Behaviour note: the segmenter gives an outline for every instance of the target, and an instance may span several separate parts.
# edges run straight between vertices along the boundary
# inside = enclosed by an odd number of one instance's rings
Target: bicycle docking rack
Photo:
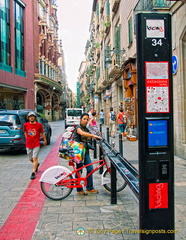
[[[124,179],[137,198],[139,198],[139,174],[136,168],[129,163],[117,150],[113,149],[109,143],[104,139],[101,141],[97,141],[98,144],[102,152],[103,156],[108,158],[110,160],[111,164],[111,203],[117,203],[116,190],[116,174],[113,168],[114,167],[120,174]]]
[[[118,152],[114,149],[112,149],[108,142],[104,141],[103,140],[102,147],[102,151],[106,153],[110,160],[121,175],[125,180],[131,189],[138,198],[139,196],[139,175],[137,170]],[[109,148],[109,152],[108,150]]]

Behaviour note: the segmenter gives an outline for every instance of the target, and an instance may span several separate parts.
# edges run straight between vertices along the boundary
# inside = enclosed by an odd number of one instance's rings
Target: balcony
[[[171,5],[171,1],[163,0],[150,0],[152,1],[146,0],[140,0],[137,4],[134,9],[134,11],[146,11],[159,10],[163,9],[164,10],[169,9]]]
[[[107,87],[102,84],[104,83],[102,83],[100,78],[99,77],[97,84],[95,86],[95,94],[99,94],[103,92],[103,90]]]
[[[114,79],[113,81],[119,78],[120,76],[121,78],[122,73],[121,69],[119,69],[121,68],[115,65],[111,70],[109,74],[109,78]]]
[[[46,18],[44,18],[39,21],[39,26],[47,26],[47,23]]]
[[[34,83],[38,83],[43,86],[49,89],[52,88],[56,90],[57,92],[62,93],[62,87],[60,83],[59,85],[59,83],[55,81],[50,78],[46,77],[45,75],[39,74],[35,74],[34,77],[35,75]]]
[[[80,93],[80,97],[84,96],[85,94],[86,93],[82,90]]]

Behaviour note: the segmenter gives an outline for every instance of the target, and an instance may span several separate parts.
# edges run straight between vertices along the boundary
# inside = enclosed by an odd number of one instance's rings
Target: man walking
[[[29,159],[33,164],[33,171],[30,178],[35,180],[35,176],[37,171],[40,164],[38,162],[38,156],[40,148],[40,137],[41,135],[44,141],[44,145],[48,144],[47,143],[45,134],[43,128],[42,124],[38,122],[37,121],[35,112],[29,112],[27,116],[29,122],[26,122],[24,125],[24,129],[26,140],[26,148]]]
[[[108,113],[108,117],[109,131],[109,135],[114,138],[115,138],[116,134],[116,115],[112,107],[110,107],[110,112]]]
[[[104,112],[102,108],[99,115],[100,115],[100,121],[101,125],[104,124]]]

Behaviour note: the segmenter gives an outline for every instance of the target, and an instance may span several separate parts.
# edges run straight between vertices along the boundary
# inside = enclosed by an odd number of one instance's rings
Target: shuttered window
[[[129,45],[133,42],[133,38],[132,25],[132,18],[131,16],[128,22],[128,33]]]
[[[115,64],[121,65],[120,64],[120,51],[119,53],[120,49],[120,26],[115,26],[114,33],[114,47],[116,51],[115,56]],[[117,52],[118,50],[118,54]]]

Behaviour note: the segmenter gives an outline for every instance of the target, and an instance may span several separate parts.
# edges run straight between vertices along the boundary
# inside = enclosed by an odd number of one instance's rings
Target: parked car
[[[20,110],[8,110],[0,111],[0,149],[11,150],[25,149],[25,142],[24,127],[24,123],[28,121],[27,116],[28,113],[34,110],[27,109],[24,109]],[[50,139],[52,134],[52,130],[50,124],[49,124],[47,119],[42,118],[38,113],[34,111],[36,113],[37,119],[38,122],[42,123],[47,140],[47,144],[49,145],[50,143]]]

